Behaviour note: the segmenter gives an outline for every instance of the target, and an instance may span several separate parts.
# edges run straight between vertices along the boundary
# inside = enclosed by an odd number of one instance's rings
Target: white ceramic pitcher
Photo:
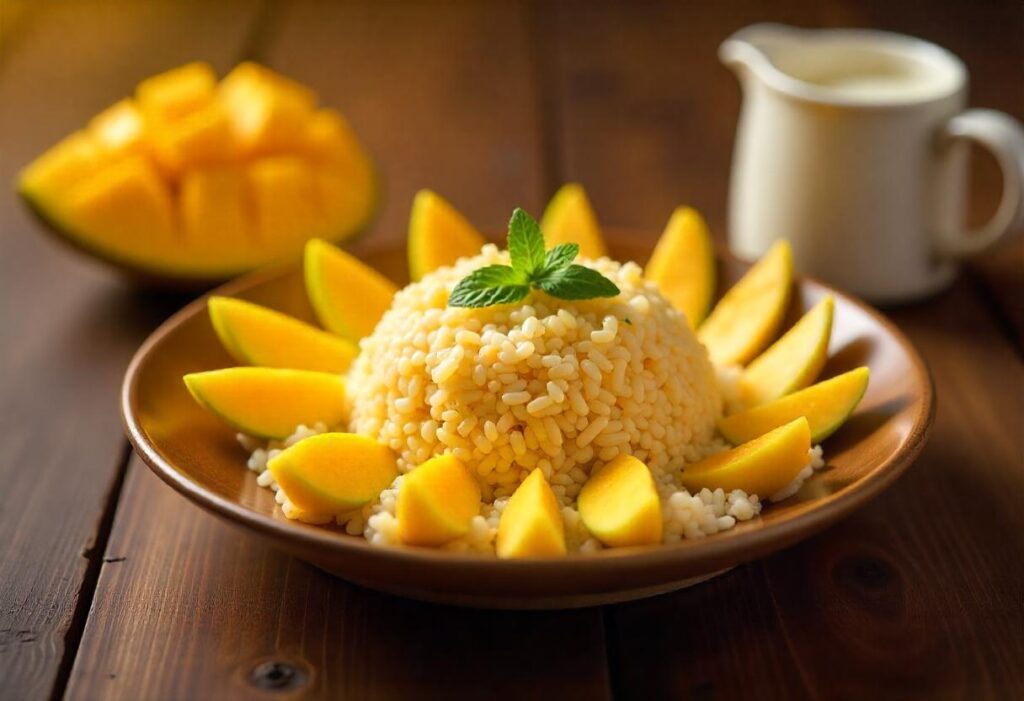
[[[911,37],[871,30],[804,30],[763,23],[740,30],[721,45],[719,58],[739,74],[744,96],[733,163],[729,208],[730,243],[738,254],[753,258],[763,253],[777,237],[791,240],[796,268],[879,303],[904,301],[933,293],[953,280],[957,259],[981,251],[1024,221],[1024,129],[1010,116],[990,110],[966,110],[967,72],[961,60],[942,48]],[[978,231],[964,230],[964,207],[967,189],[967,140],[991,150],[1001,166],[1004,182],[1002,201],[992,219]]]

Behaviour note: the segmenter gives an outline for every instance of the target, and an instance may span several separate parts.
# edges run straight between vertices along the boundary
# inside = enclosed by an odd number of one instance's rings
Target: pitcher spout
[[[719,49],[719,57],[723,64],[731,68],[741,78],[746,74],[763,77],[765,73],[775,70],[775,57],[798,41],[801,30],[784,25],[771,23],[762,23],[749,26],[737,31],[722,43]]]

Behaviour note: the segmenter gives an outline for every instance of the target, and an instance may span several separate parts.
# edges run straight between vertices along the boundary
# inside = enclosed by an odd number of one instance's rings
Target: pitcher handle
[[[988,149],[995,157],[1002,171],[1003,186],[1000,204],[991,219],[975,231],[966,230],[956,223],[944,223],[940,230],[937,244],[940,253],[948,256],[963,257],[978,253],[990,247],[1006,234],[1024,224],[1024,129],[1018,121],[1004,113],[987,109],[970,109],[951,119],[944,127],[941,140],[946,143],[952,140],[968,140]]]

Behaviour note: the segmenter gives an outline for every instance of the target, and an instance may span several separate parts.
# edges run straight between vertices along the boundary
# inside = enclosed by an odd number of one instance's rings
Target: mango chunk
[[[136,97],[138,105],[147,123],[159,127],[172,123],[210,102],[214,95],[217,81],[216,76],[210,65],[204,62],[193,62],[151,77],[140,82],[136,89]]]
[[[695,328],[703,322],[712,304],[716,287],[716,266],[714,250],[706,223],[697,211],[688,207],[680,207],[675,210],[654,249],[645,269],[645,277],[657,283],[663,295],[686,316],[691,328]]]
[[[247,155],[261,155],[302,148],[306,124],[313,112],[317,101],[315,93],[304,86],[262,66],[251,62],[241,63],[225,77],[220,86],[219,95],[231,114],[234,129],[241,151]]]
[[[827,352],[832,326],[834,303],[832,296],[828,295],[803,316],[792,328],[747,366],[740,379],[741,398],[745,406],[752,407],[774,400],[811,384],[820,373],[827,359]]]
[[[698,330],[698,337],[708,349],[712,361],[715,365],[722,366],[747,363],[771,342],[783,319],[790,300],[793,276],[791,248],[786,240],[780,240],[725,294]]]
[[[151,128],[154,155],[162,169],[171,177],[175,177],[186,169],[202,166],[228,163],[235,155],[232,127],[224,106],[217,102],[211,102],[169,125]]]
[[[355,342],[371,333],[383,314],[390,306],[397,287],[381,274],[340,249],[321,240],[315,239],[308,242],[305,249],[304,266],[305,283],[308,297],[321,324],[330,331]]]
[[[339,515],[365,505],[378,496],[398,475],[396,457],[390,449],[365,436],[349,433],[327,433],[305,438],[286,449],[268,462],[268,469],[289,500],[300,509],[311,514],[324,515]]]
[[[247,367],[239,367],[188,374],[183,378],[187,387],[198,403],[241,432],[255,436],[281,440],[292,434],[299,424],[310,426],[322,421],[329,426],[341,424],[346,420],[347,410],[345,383],[342,376],[331,373],[302,370]]]
[[[256,224],[256,238],[266,246],[284,249],[294,249],[299,244],[319,232],[322,221],[317,203],[317,198],[312,168],[306,162],[296,156],[269,156],[254,161],[248,171]]]
[[[853,412],[863,397],[869,381],[869,368],[860,367],[788,395],[776,400],[721,419],[718,424],[719,430],[725,438],[735,445],[752,440],[799,417],[806,417],[809,422],[812,443],[819,443],[837,430]]]
[[[88,130],[93,136],[98,144],[106,151],[114,154],[145,151],[145,133],[143,117],[134,100],[126,97],[93,117],[88,124]]]
[[[593,473],[580,491],[578,498],[578,506],[581,518],[589,531],[607,546],[620,547],[661,543],[663,522],[659,497],[652,474],[644,463],[632,456],[620,455]]]
[[[235,166],[212,166],[214,167],[192,169],[184,173],[179,185],[179,219],[187,249],[204,252],[204,260],[195,264],[197,270],[213,275],[238,273],[258,263],[260,252],[255,245],[254,222],[248,204],[248,186],[245,173]]]
[[[496,542],[497,557],[504,558],[556,557],[564,555],[566,551],[564,524],[556,497],[540,469],[534,469],[515,491],[509,500],[500,519]]]
[[[437,456],[418,466],[403,477],[396,506],[398,535],[401,542],[409,545],[430,546],[439,546],[469,533],[471,519],[479,513],[481,498],[480,487],[476,479],[461,461],[449,454]]]
[[[477,254],[486,242],[482,235],[444,198],[430,190],[420,190],[415,196],[411,211],[407,249],[411,279],[415,282],[428,273],[441,267],[450,265],[460,258]]]
[[[576,183],[567,183],[560,188],[550,201],[543,214],[540,224],[548,249],[563,243],[577,243],[580,247],[580,255],[585,258],[596,259],[607,255],[607,249],[595,214],[583,187]]]
[[[808,463],[808,452],[812,444],[811,430],[806,418],[800,417],[736,448],[718,453],[696,463],[685,466],[680,476],[681,482],[688,490],[694,493],[704,488],[713,489],[721,488],[727,492],[738,489],[764,497],[774,494],[792,482]]]
[[[213,295],[207,303],[212,325],[225,348],[238,362],[261,367],[302,369],[336,373],[345,372],[358,352],[358,346],[347,340],[328,333],[282,313],[243,300]]]

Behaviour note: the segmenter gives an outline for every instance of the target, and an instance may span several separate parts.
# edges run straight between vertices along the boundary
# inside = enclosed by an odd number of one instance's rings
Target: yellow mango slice
[[[307,295],[321,324],[330,331],[355,342],[371,333],[383,314],[390,306],[397,287],[382,275],[349,254],[321,240],[315,239],[308,242],[305,249],[304,272]]]
[[[618,547],[661,543],[663,525],[660,501],[653,477],[648,467],[634,456],[620,455],[593,473],[580,491],[578,498],[578,506],[581,518],[589,531],[605,545]]]
[[[770,402],[724,418],[719,421],[718,428],[725,438],[735,445],[750,441],[803,415],[809,421],[811,438],[814,443],[819,443],[838,429],[852,413],[863,397],[869,381],[869,368],[860,367]]]
[[[295,156],[268,156],[254,161],[248,169],[252,201],[254,206],[256,227],[256,239],[272,250],[286,252],[297,250],[308,239],[318,234],[322,225],[312,168],[305,161]]]
[[[143,156],[131,156],[100,171],[74,189],[68,196],[60,211],[74,225],[70,232],[81,244],[116,259],[128,253],[154,267],[164,264],[164,252],[176,244],[171,196],[169,190],[152,165]]]
[[[346,420],[347,406],[344,378],[337,374],[304,370],[240,367],[188,374],[183,377],[185,384],[198,403],[243,433],[264,438],[283,439],[291,435],[299,424],[311,426],[319,422],[332,426],[340,424]]]
[[[431,190],[420,190],[415,196],[411,210],[407,250],[409,258],[410,277],[415,282],[428,273],[441,267],[450,265],[460,258],[478,254],[486,242],[483,236],[446,200]]]
[[[302,148],[306,125],[318,101],[314,92],[304,86],[262,66],[251,62],[241,63],[225,77],[220,86],[219,95],[231,115],[235,133],[242,152],[247,155],[261,155]]]
[[[501,516],[496,541],[496,551],[499,558],[510,558],[551,557],[564,555],[566,551],[564,524],[556,497],[540,469],[534,469],[512,494]]]
[[[228,163],[235,155],[232,126],[225,108],[219,102],[211,102],[170,125],[152,128],[153,151],[158,163],[168,176],[175,177],[183,170],[196,167]]]
[[[550,201],[542,216],[540,226],[545,238],[546,247],[550,248],[563,243],[577,243],[580,247],[580,256],[587,258],[596,259],[607,255],[607,250],[595,214],[583,187],[576,183],[569,183],[562,186]]]
[[[100,167],[108,162],[103,150],[92,135],[85,131],[79,131],[70,135],[52,147],[26,167],[19,175],[18,186],[19,192],[33,204],[53,217],[63,201],[75,187],[93,175]]]
[[[461,461],[449,454],[437,456],[418,466],[403,477],[396,507],[398,539],[408,545],[439,546],[468,533],[472,518],[479,513],[481,497],[480,487],[474,476]]]
[[[810,427],[806,418],[800,417],[736,448],[718,453],[696,463],[685,466],[680,476],[681,482],[692,494],[706,487],[712,490],[721,488],[727,492],[738,489],[764,497],[774,494],[790,484],[809,462],[808,453],[812,443]]]
[[[747,363],[771,342],[783,319],[790,300],[793,276],[791,248],[786,240],[780,240],[727,292],[698,330],[698,337],[708,349],[712,361],[715,365],[722,366]]]
[[[740,379],[741,401],[748,407],[756,406],[778,398],[809,385],[817,378],[825,364],[833,319],[834,303],[832,296],[828,295],[803,316],[796,324],[771,346],[747,366]]]
[[[151,77],[140,82],[136,89],[136,97],[139,108],[148,124],[160,127],[174,122],[210,102],[214,96],[217,80],[213,70],[206,62],[193,62]]]
[[[126,97],[93,117],[89,122],[87,128],[101,148],[108,152],[116,154],[146,151],[143,117],[134,100]]]
[[[663,295],[686,316],[692,329],[698,327],[705,319],[713,301],[716,285],[716,266],[714,249],[706,223],[697,211],[688,207],[680,207],[675,210],[654,249],[645,269],[645,277],[657,283]]]
[[[285,314],[243,300],[213,295],[207,303],[212,325],[225,348],[238,362],[261,367],[302,369],[338,373],[345,372],[358,352],[358,346],[347,340],[321,330]]]
[[[305,512],[321,515],[339,515],[365,505],[375,498],[394,481],[398,473],[396,457],[390,449],[365,436],[349,433],[327,433],[305,438],[286,449],[269,461],[268,468],[277,483],[291,502]]]

